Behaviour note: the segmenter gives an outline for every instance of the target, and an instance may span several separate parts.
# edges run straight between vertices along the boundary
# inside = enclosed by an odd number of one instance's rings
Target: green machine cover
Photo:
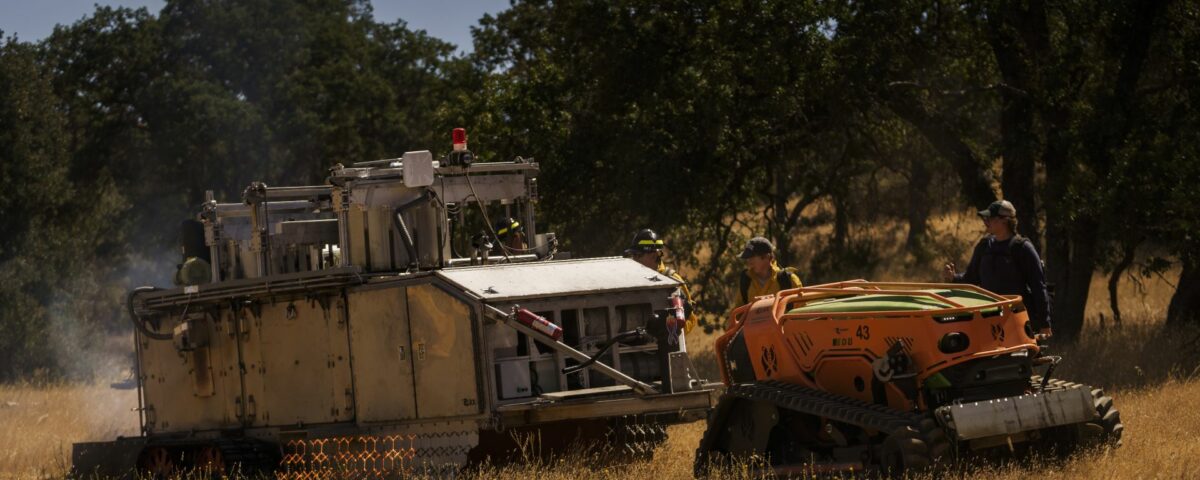
[[[916,311],[954,308],[953,305],[926,296],[885,294],[870,294],[818,300],[791,310],[787,313],[824,313],[847,312],[902,311]],[[994,300],[982,294],[968,290],[952,289],[932,289],[923,291],[932,292],[966,307],[974,307],[994,303]]]

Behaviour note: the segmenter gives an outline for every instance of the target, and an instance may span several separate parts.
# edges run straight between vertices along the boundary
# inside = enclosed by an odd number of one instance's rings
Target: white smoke
[[[124,305],[125,295],[132,288],[142,285],[168,286],[176,254],[162,252],[132,258],[123,275],[80,275],[62,287],[48,312],[49,349],[53,352],[56,364],[66,381],[106,385],[126,382],[132,379],[135,360],[133,330]]]

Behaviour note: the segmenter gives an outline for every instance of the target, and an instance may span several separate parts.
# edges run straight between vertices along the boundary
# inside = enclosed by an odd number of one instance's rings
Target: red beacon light
[[[467,150],[467,134],[465,128],[453,128],[452,135],[453,151],[462,151]]]
[[[454,128],[452,132],[452,150],[446,157],[443,165],[448,166],[469,167],[473,162],[473,155],[467,148],[467,134],[465,128]]]

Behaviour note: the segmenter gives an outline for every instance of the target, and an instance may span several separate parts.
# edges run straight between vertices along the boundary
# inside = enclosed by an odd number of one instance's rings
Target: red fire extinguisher
[[[560,340],[563,334],[562,328],[543,317],[523,308],[517,308],[515,311],[515,318],[522,323],[531,328],[555,340]]]
[[[671,306],[666,316],[666,326],[668,337],[668,345],[677,345],[679,333],[682,325],[686,324],[686,314],[683,299],[677,294],[670,297]]]

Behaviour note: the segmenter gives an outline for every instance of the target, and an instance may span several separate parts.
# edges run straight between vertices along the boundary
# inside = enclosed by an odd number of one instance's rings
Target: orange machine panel
[[[731,315],[729,330],[717,342],[718,359],[725,365],[724,353],[733,336],[741,330],[758,380],[777,380],[804,385],[871,401],[879,384],[873,381],[873,363],[882,358],[897,342],[910,359],[919,383],[941,370],[975,358],[1022,351],[1037,352],[1039,347],[1026,333],[1027,315],[1018,297],[1003,297],[969,285],[952,284],[877,283],[854,281],[788,290],[773,296],[761,297],[748,305],[737,308]],[[915,311],[880,310],[876,311],[787,313],[814,301],[862,295],[904,295],[921,297],[944,303],[950,307]],[[937,294],[936,289],[967,290],[992,300],[981,305],[966,306]],[[970,342],[961,352],[943,353],[938,347],[940,339],[951,333],[963,334]],[[890,403],[899,393],[892,388],[883,393]]]

